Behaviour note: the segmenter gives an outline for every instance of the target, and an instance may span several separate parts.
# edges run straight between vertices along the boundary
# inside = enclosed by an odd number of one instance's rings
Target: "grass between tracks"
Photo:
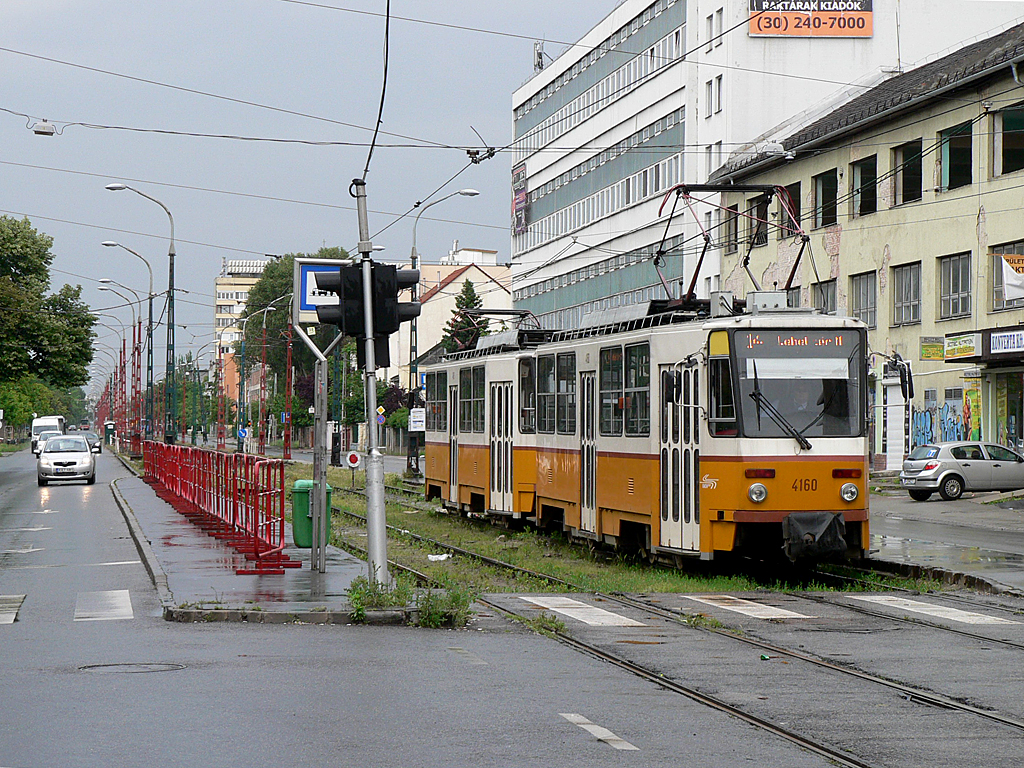
[[[432,577],[446,588],[479,592],[566,592],[570,588],[459,555],[433,562],[428,556],[446,554],[438,547],[412,539],[408,532],[569,582],[586,591],[631,593],[716,592],[739,592],[766,589],[765,578],[716,572],[716,565],[694,561],[688,570],[657,569],[632,558],[570,544],[564,536],[541,534],[530,528],[511,530],[441,512],[440,505],[430,510],[390,500],[386,503],[387,523],[397,529],[388,531],[388,558]],[[366,498],[345,492],[349,488],[363,489],[365,473],[341,468],[328,468],[328,481],[333,490],[332,544],[366,549],[366,531],[363,522],[339,513],[345,511],[366,516]],[[875,590],[893,586],[916,589],[940,589],[941,584],[880,576]],[[297,463],[286,468],[286,487],[290,489],[295,480],[312,478],[312,465]],[[399,475],[387,475],[386,485],[397,486],[402,483]],[[804,584],[803,588],[833,592],[834,587]],[[782,582],[768,586],[780,590],[794,588]],[[848,589],[868,589],[872,587],[852,585]]]

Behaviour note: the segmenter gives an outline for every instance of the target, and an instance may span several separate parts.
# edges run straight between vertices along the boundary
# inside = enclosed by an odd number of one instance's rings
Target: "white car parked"
[[[43,444],[37,463],[38,486],[46,486],[50,481],[84,480],[90,485],[95,483],[96,477],[95,459],[88,442],[83,436],[73,435],[60,435],[51,437]]]

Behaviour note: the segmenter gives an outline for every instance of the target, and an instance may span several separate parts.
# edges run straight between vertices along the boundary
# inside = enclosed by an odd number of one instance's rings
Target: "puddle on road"
[[[1024,570],[1024,554],[1002,552],[976,547],[967,547],[944,543],[894,537],[875,534],[871,536],[872,558],[890,561],[956,570],[967,567],[971,570]]]

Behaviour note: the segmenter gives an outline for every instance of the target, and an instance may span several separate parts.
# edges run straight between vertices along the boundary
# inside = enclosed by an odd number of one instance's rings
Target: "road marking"
[[[52,527],[37,526],[33,527],[13,528],[1,529],[0,528],[0,532],[36,532],[43,531],[52,530]]]
[[[561,716],[571,723],[585,730],[600,740],[619,750],[631,750],[638,751],[639,748],[622,739],[609,730],[600,726],[596,725],[580,714],[570,713],[560,713]]]
[[[688,596],[684,595],[687,599],[739,613],[755,618],[764,619],[798,619],[815,618],[773,606],[760,604],[755,602],[727,595]]]
[[[519,596],[524,600],[593,626],[646,626],[638,621],[595,607],[570,598],[554,596],[550,597],[533,597]]]
[[[0,595],[0,624],[10,624],[14,623],[21,606],[25,599],[26,595]]]
[[[78,593],[74,617],[74,621],[133,619],[133,613],[130,598],[129,590],[109,590],[111,591],[87,592]]]
[[[971,624],[1007,624],[1011,625],[1021,623],[1016,621],[956,609],[892,596],[851,596],[852,599],[883,605],[887,607],[919,613],[962,623]]]
[[[472,653],[460,647],[449,647],[448,650],[462,657],[468,664],[475,665],[488,665],[488,663]]]
[[[142,560],[134,560],[132,561],[121,561],[101,563],[83,563],[79,564],[71,563],[60,563],[41,565],[17,566],[10,566],[4,570],[23,570],[73,567],[96,567],[117,566],[134,565],[141,564]]]
[[[37,552],[44,551],[44,548],[38,548],[30,547],[25,549],[19,550],[7,550],[3,551],[3,554],[27,554]]]

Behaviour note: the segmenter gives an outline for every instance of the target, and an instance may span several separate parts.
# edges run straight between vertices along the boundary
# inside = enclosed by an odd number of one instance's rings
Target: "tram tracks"
[[[978,718],[1024,734],[1024,720],[993,709],[978,706],[956,698],[870,673],[846,664],[838,664],[808,653],[696,620],[698,615],[657,605],[648,600],[618,593],[610,594],[590,591],[559,578],[528,569],[389,525],[391,531],[411,538],[421,544],[485,564],[530,576],[567,591],[589,593],[601,600],[611,602],[641,613],[679,624],[757,649],[765,655],[761,658],[782,657],[893,692],[905,700]],[[548,630],[559,642],[600,659],[692,700],[729,714],[846,766],[867,766],[871,764],[821,741],[811,738],[691,686],[687,686],[655,670],[565,632]],[[951,631],[972,639],[1024,649],[1022,644],[962,630],[955,630],[933,622],[912,620],[924,627]],[[892,615],[823,598],[820,601],[859,613],[896,621]],[[509,609],[484,596],[479,602],[501,615],[526,619],[524,614]],[[428,576],[398,565],[426,582],[434,581]],[[809,593],[789,593],[795,596],[814,599]],[[362,520],[362,516],[345,512],[353,517]]]

